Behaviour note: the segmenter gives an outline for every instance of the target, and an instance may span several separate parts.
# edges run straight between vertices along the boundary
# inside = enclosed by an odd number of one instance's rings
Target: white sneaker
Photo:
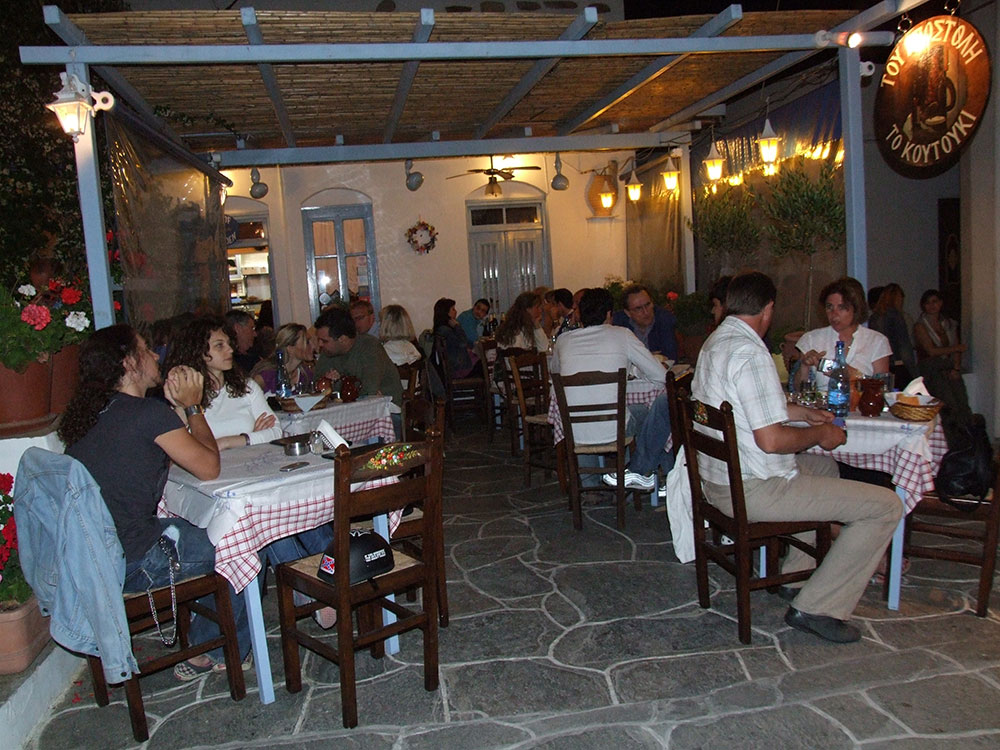
[[[658,489],[657,495],[661,499],[665,499],[667,496],[667,489],[665,481]]]
[[[648,476],[626,470],[625,475],[625,488],[634,490],[651,491],[655,485],[655,478],[652,474]],[[617,473],[606,473],[602,477],[605,484],[613,487],[617,486]]]

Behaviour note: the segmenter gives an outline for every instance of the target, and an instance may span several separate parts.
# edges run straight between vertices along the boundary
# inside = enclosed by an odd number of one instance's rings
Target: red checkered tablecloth
[[[924,493],[934,490],[934,480],[941,461],[948,448],[943,429],[938,421],[926,437],[926,446],[922,452],[902,448],[897,445],[882,453],[873,454],[841,451],[824,451],[816,446],[806,452],[833,457],[836,460],[858,468],[880,471],[890,475],[895,486],[903,491],[907,513],[914,508]],[[848,427],[849,433],[859,427],[851,424],[849,418]]]
[[[626,385],[626,405],[640,404],[649,405],[653,403],[659,395],[665,392],[665,384],[646,381],[637,379],[628,381]],[[553,425],[554,439],[556,445],[564,439],[564,431],[553,387],[550,391],[550,404],[548,414],[548,422]]]
[[[315,409],[305,413],[288,414],[284,413],[279,414],[279,422],[285,436],[314,431],[321,420],[326,420],[342,437],[351,442],[361,442],[376,438],[389,442],[396,440],[390,414],[391,400],[388,396],[365,397],[350,403],[340,403],[321,409]]]

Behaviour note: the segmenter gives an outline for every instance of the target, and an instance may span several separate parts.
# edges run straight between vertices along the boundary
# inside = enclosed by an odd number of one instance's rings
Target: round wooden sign
[[[907,177],[926,178],[941,174],[957,162],[961,151],[975,133],[988,102],[991,84],[990,57],[983,38],[972,24],[960,18],[942,15],[930,18],[915,25],[897,42],[888,59],[876,96],[874,117],[875,135],[881,154],[893,169]]]

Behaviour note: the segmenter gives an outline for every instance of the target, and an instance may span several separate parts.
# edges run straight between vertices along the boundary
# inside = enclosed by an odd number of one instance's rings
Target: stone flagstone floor
[[[509,458],[506,435],[488,445],[478,424],[461,423],[446,452],[445,515],[451,626],[440,631],[441,686],[437,693],[424,692],[419,634],[404,634],[401,654],[378,661],[359,653],[359,727],[349,731],[342,728],[336,667],[309,653],[304,660],[304,691],[294,696],[284,690],[274,593],[265,598],[277,699],[270,707],[259,704],[255,677],[249,673],[247,699],[231,702],[223,675],[213,675],[182,686],[167,672],[142,681],[151,732],[149,748],[505,748],[879,748],[1000,747],[1000,593],[994,588],[993,612],[984,620],[969,609],[977,572],[968,566],[915,560],[904,586],[900,613],[888,611],[871,585],[855,614],[865,636],[859,644],[837,646],[792,630],[783,623],[784,602],[763,592],[753,594],[753,644],[745,647],[737,639],[732,578],[712,569],[712,608],[698,607],[693,567],[675,561],[663,511],[628,509],[626,533],[617,532],[609,505],[587,505],[583,532],[573,532],[565,501],[556,484],[535,473],[535,487],[523,489],[520,460]],[[121,688],[114,690],[110,707],[95,707],[88,676],[81,675],[30,741],[31,749],[134,747]]]

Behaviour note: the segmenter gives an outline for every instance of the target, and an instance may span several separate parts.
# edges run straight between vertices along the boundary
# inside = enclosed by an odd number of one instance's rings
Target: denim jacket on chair
[[[51,615],[50,633],[57,642],[71,651],[100,656],[107,682],[123,682],[139,669],[133,654],[122,594],[126,563],[113,521],[100,493],[100,488],[83,465],[71,457],[32,447],[21,458],[16,475],[14,511],[18,532],[19,555],[25,576],[35,593],[44,614]]]

